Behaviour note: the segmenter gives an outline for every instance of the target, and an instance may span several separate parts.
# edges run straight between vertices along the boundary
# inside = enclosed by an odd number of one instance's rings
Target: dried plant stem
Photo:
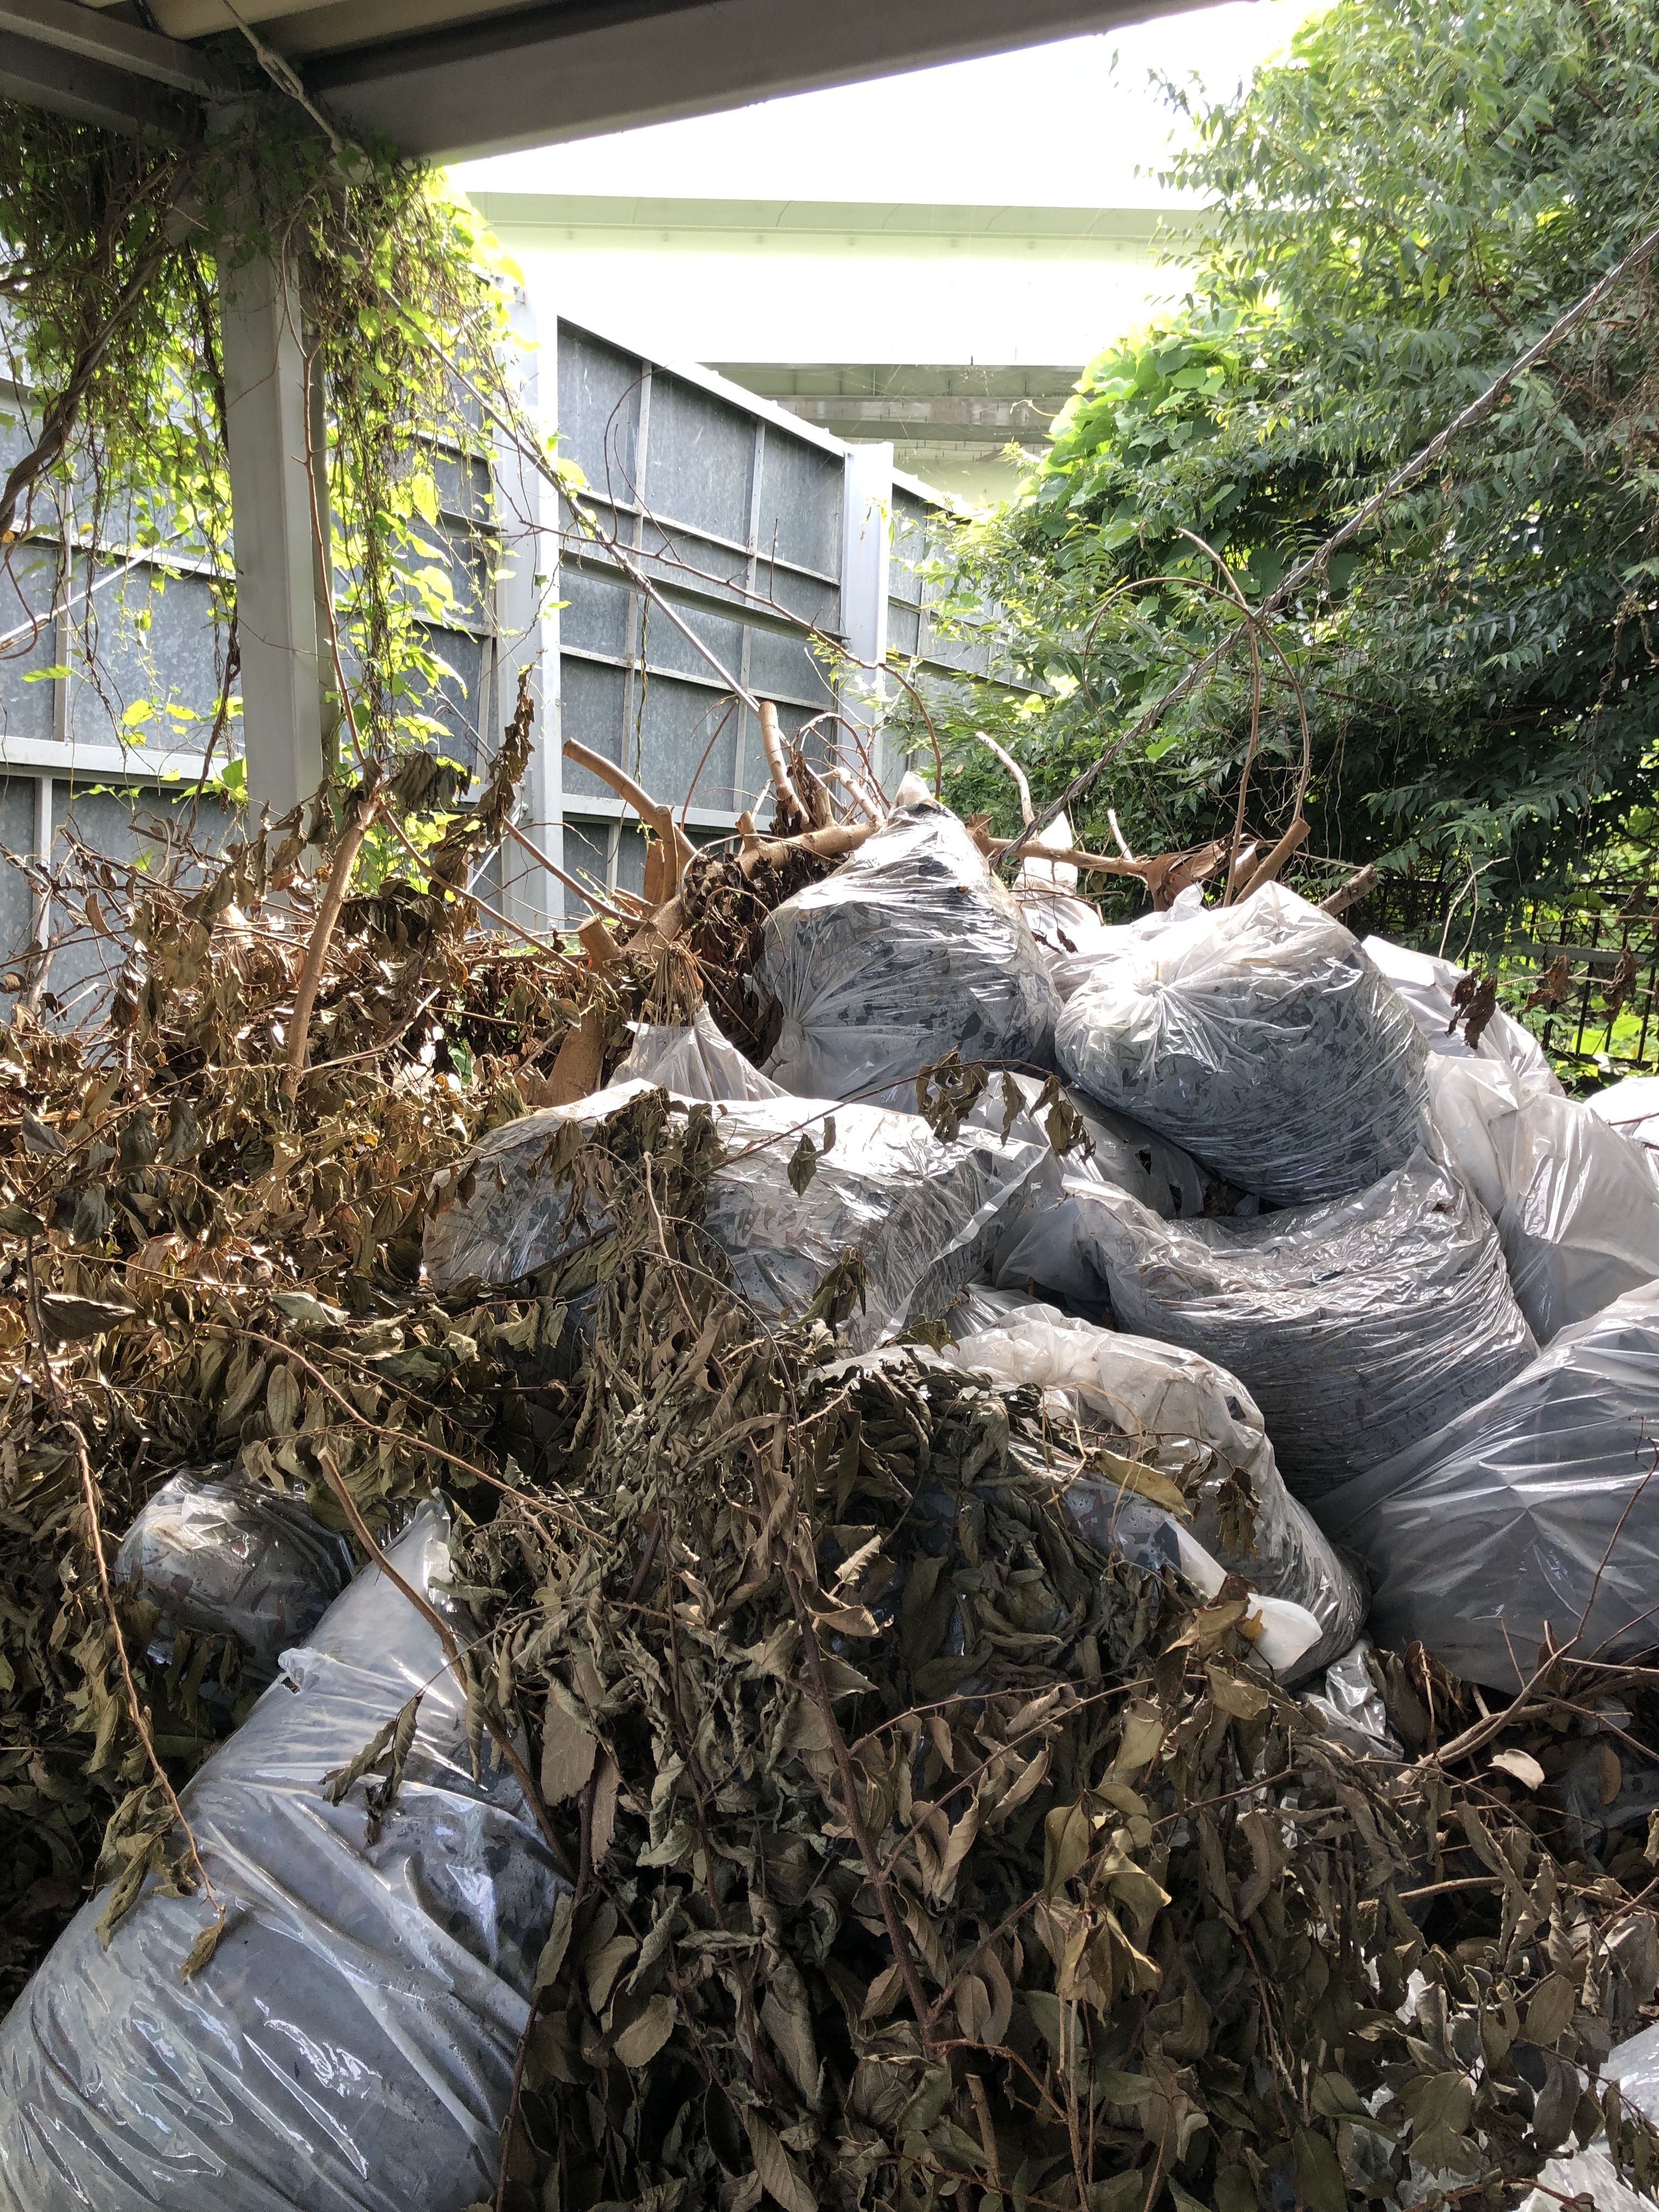
[[[759,723],[763,750],[779,805],[789,807],[802,821],[808,817],[789,776],[786,763],[775,703],[763,700],[759,706]]]
[[[307,1055],[309,1022],[356,857],[368,832],[383,807],[382,795],[376,790],[358,794],[332,859],[327,889],[311,930],[298,983],[286,1043],[283,1095],[291,1101],[297,1096]]]
[[[116,1606],[103,1542],[98,1496],[84,1432],[70,1415],[52,1366],[43,1324],[32,1240],[25,1251],[29,1302],[46,1394],[56,1421],[70,1440],[76,1458],[88,1544],[94,1563],[103,1610],[112,1635],[131,1717],[148,1764],[184,1836],[192,1865],[222,1927],[226,1909],[216,1893],[197,1840],[177,1793],[160,1759],[132,1673]]]
[[[564,757],[600,779],[629,805],[661,840],[668,872],[665,887],[665,896],[675,890],[682,865],[694,856],[696,848],[675,819],[672,808],[656,800],[620,767],[573,739],[567,738],[562,746]]]

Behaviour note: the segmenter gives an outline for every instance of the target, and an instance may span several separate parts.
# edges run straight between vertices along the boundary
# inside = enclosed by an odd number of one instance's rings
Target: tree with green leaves
[[[1021,498],[971,544],[966,576],[1003,604],[1016,657],[1054,696],[1006,719],[1040,798],[1117,744],[1082,827],[1097,836],[1111,802],[1127,833],[1152,847],[1228,833],[1242,804],[1247,831],[1282,830],[1305,777],[1311,854],[1332,862],[1486,869],[1485,894],[1500,908],[1619,839],[1644,838],[1659,719],[1658,301],[1649,266],[1559,347],[1278,620],[1256,625],[1249,611],[1285,574],[1625,253],[1659,213],[1659,20],[1638,1],[1339,0],[1235,100],[1197,110],[1172,180],[1212,198],[1192,294],[1181,311],[1092,362]],[[1131,750],[1124,733],[1227,629],[1244,631],[1214,675]],[[1009,809],[1010,793],[982,750],[955,745],[956,795]]]

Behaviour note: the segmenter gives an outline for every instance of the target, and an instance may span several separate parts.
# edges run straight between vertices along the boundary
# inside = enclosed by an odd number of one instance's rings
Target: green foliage
[[[24,450],[0,504],[15,507],[4,554],[15,574],[40,557],[30,533],[56,539],[66,514],[81,544],[207,557],[216,569],[225,657],[220,701],[138,700],[127,710],[123,734],[139,742],[158,726],[199,720],[214,751],[236,709],[231,521],[219,321],[221,279],[235,287],[252,257],[275,250],[295,271],[301,334],[326,423],[329,459],[316,530],[326,537],[343,694],[341,763],[433,744],[440,731],[425,702],[445,671],[429,633],[453,618],[459,596],[488,584],[490,544],[481,532],[465,577],[440,525],[441,505],[480,525],[489,518],[481,468],[492,442],[469,383],[504,398],[505,301],[477,220],[427,169],[383,148],[334,149],[297,106],[252,81],[234,125],[181,151],[125,139],[21,106],[4,105],[9,156],[0,166],[0,292],[6,302],[6,368],[23,398],[13,438]],[[327,678],[336,641],[320,641]]]
[[[1181,313],[1091,363],[1023,497],[971,547],[965,578],[1002,600],[1018,659],[1059,691],[1018,747],[1042,794],[1098,754],[1285,573],[1625,252],[1659,215],[1659,27],[1645,5],[1526,0],[1499,8],[1449,0],[1340,0],[1237,101],[1200,113],[1175,180],[1216,200],[1194,293]],[[1312,853],[1399,866],[1430,855],[1459,869],[1503,856],[1484,886],[1500,906],[1629,828],[1649,789],[1659,724],[1652,616],[1659,594],[1655,501],[1659,338],[1652,274],[1645,270],[1456,447],[1443,469],[1390,507],[1381,526],[1261,640],[1261,733],[1245,805],[1249,828],[1270,835],[1287,821],[1303,759],[1297,688],[1310,721]],[[1171,712],[1135,757],[1120,754],[1095,793],[1094,835],[1110,798],[1131,836],[1192,842],[1230,827],[1249,744],[1253,679],[1243,638],[1209,684]]]

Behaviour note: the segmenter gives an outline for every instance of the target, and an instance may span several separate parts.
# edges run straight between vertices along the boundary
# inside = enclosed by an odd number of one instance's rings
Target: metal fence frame
[[[989,640],[939,636],[926,566],[949,528],[950,500],[895,469],[890,444],[849,445],[720,376],[559,317],[538,334],[523,296],[513,307],[528,412],[587,476],[580,502],[599,536],[511,437],[497,437],[490,496],[460,449],[441,449],[438,538],[459,584],[455,618],[431,635],[435,648],[461,672],[465,690],[428,702],[459,757],[484,766],[526,668],[538,702],[537,744],[520,804],[520,825],[554,866],[605,889],[641,889],[645,840],[624,801],[561,756],[567,732],[627,766],[683,816],[694,842],[733,834],[739,812],[766,797],[757,720],[734,689],[776,702],[787,732],[819,718],[818,750],[878,747],[888,652],[938,677],[993,678]],[[99,593],[142,580],[199,608],[200,658],[161,686],[195,717],[169,732],[165,712],[141,732],[123,727],[120,691],[102,701],[88,681],[76,604],[50,609],[33,667],[0,664],[0,844],[45,863],[79,799],[123,859],[145,842],[145,822],[196,785],[217,690],[210,564],[184,550],[101,549]],[[537,932],[571,926],[587,908],[516,844],[494,860],[487,894],[518,927]],[[672,696],[689,726],[689,696],[727,716],[718,774],[652,744],[652,718]],[[45,940],[46,910],[20,908],[21,878],[11,869],[0,907],[0,958],[13,962]],[[598,433],[590,389],[602,369],[622,396]],[[41,574],[55,568],[67,522],[40,533]],[[612,646],[595,641],[596,593],[621,623]],[[597,726],[595,699],[615,700],[615,727]],[[704,640],[702,658],[662,610]],[[888,787],[903,763],[877,759]],[[210,808],[208,826],[220,833],[230,817]],[[650,580],[647,594],[623,570]]]

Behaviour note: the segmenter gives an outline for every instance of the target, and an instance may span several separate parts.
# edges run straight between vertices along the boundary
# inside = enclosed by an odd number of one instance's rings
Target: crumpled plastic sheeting
[[[1495,1229],[1458,1176],[1419,1150],[1407,1164],[1362,1193],[1321,1205],[1242,1219],[1165,1223],[1122,1194],[1079,1192],[1089,1251],[1123,1326],[1200,1352],[1243,1382],[1260,1407],[1291,1492],[1314,1507],[1331,1491],[1439,1427],[1520,1372],[1537,1349],[1510,1286]]]
[[[1397,1759],[1403,1756],[1403,1747],[1389,1726],[1385,1703],[1366,1665],[1366,1654],[1373,1648],[1370,1637],[1360,1637],[1347,1652],[1331,1662],[1317,1686],[1303,1692],[1302,1702],[1322,1717],[1338,1736],[1363,1754]]]
[[[1538,2173],[1539,2185],[1520,2201],[1516,2212],[1563,2212],[1562,2200],[1588,2196],[1597,2212],[1651,2212],[1652,2200],[1620,2179],[1602,2137],[1597,2137],[1585,2148],[1569,2151],[1549,2160]],[[1625,2105],[1659,2122],[1659,2028],[1649,2028],[1615,2046],[1600,2069],[1602,2081],[1618,2081]]]
[[[1603,1309],[1621,1294],[1659,1276],[1659,1164],[1650,1153],[1580,1102],[1528,1086],[1507,1068],[1478,1060],[1436,1060],[1428,1074],[1431,1121],[1445,1149],[1498,1225],[1517,1299],[1540,1343]]]
[[[1146,1121],[1243,1189],[1284,1206],[1338,1197],[1366,1187],[1407,1159],[1418,1139],[1428,1050],[1406,1004],[1373,967],[1345,926],[1276,884],[1231,908],[1204,909],[1146,933],[1124,956],[1103,961],[1066,1003],[1056,1030],[1054,1052],[1063,1072],[1103,1104]]]
[[[755,981],[763,998],[775,997],[781,1008],[781,1031],[765,1072],[793,1093],[817,1098],[858,1098],[914,1112],[916,1072],[959,1048],[964,1060],[1048,1065],[1059,1000],[1040,951],[1011,892],[994,878],[964,827],[949,811],[927,801],[902,808],[831,875],[797,893],[768,915]]]
[[[779,1085],[760,1072],[720,1030],[706,1006],[697,1007],[690,1026],[638,1024],[630,1052],[612,1074],[612,1085],[634,1079],[665,1088],[680,1097],[708,1102],[772,1098],[785,1095]]]
[[[1033,1384],[1056,1393],[1086,1426],[1103,1423],[1124,1439],[1122,1454],[1177,1479],[1200,1465],[1195,1484],[1183,1483],[1194,1507],[1190,1534],[1224,1570],[1239,1573],[1260,1593],[1291,1601],[1314,1614],[1320,1639],[1297,1663],[1297,1674],[1324,1666],[1352,1644],[1364,1620],[1366,1594],[1307,1513],[1286,1492],[1259,1411],[1243,1385],[1200,1355],[1172,1346],[1104,1330],[1042,1304],[1031,1304],[991,1320],[991,1325],[958,1336],[943,1356],[963,1369],[1008,1385]],[[1249,1540],[1230,1542],[1224,1510],[1227,1493],[1242,1487],[1253,1505],[1254,1528]]]
[[[993,1081],[969,1112],[964,1123],[999,1136],[1008,1119],[1005,1085],[1012,1083],[1025,1103],[1009,1126],[1011,1137],[1041,1146],[1048,1156],[1002,1217],[989,1266],[993,1280],[1001,1287],[1021,1289],[1032,1283],[1071,1303],[1095,1306],[1104,1300],[1105,1287],[1082,1246],[1082,1223],[1076,1203],[1076,1190],[1109,1187],[1127,1191],[1164,1218],[1181,1218],[1208,1212],[1257,1211],[1255,1199],[1243,1199],[1179,1148],[1127,1116],[1103,1110],[1079,1090],[1067,1086],[1066,1097],[1083,1121],[1094,1152],[1078,1146],[1062,1157],[1054,1152],[1042,1117],[1030,1111],[1043,1086],[1036,1078],[1008,1073]]]
[[[149,1646],[152,1656],[164,1664],[179,1631],[232,1636],[241,1648],[243,1683],[261,1689],[274,1679],[282,1651],[306,1638],[352,1578],[354,1559],[347,1540],[321,1527],[301,1496],[278,1494],[266,1486],[234,1474],[181,1473],[170,1478],[146,1503],[131,1525],[112,1564],[112,1577],[159,1607],[161,1617]]]
[[[1320,1516],[1328,1531],[1361,1553],[1375,1584],[1374,1630],[1379,1642],[1401,1650],[1415,1637],[1464,1677],[1512,1694],[1534,1669],[1546,1622],[1560,1643],[1575,1635],[1594,1591],[1594,1604],[1577,1647],[1583,1656],[1634,1656],[1659,1638],[1659,1484],[1650,1480],[1659,1449],[1659,1283],[1627,1294],[1598,1316],[1566,1331],[1506,1385],[1328,1499]]]
[[[371,1568],[352,1584],[235,1735],[214,1753],[184,1793],[184,1806],[229,1920],[213,1959],[186,1981],[179,1965],[210,1917],[204,1900],[146,1893],[104,1949],[95,1931],[102,1896],[82,1908],[0,2028],[0,2207],[6,2212],[451,2212],[493,2197],[514,2063],[537,1960],[562,1885],[511,1773],[473,1783],[463,1704],[434,1632],[394,1586]],[[374,1845],[366,1845],[362,1789],[331,1806],[319,1786],[420,1688],[426,1692],[399,1801]],[[445,1516],[427,1505],[388,1555],[398,1572],[427,1590],[448,1572]]]
[[[1453,992],[1464,971],[1451,963],[1372,935],[1363,940],[1362,950],[1404,999],[1431,1053],[1456,1059],[1478,1059],[1509,1068],[1527,1088],[1560,1096],[1563,1090],[1537,1037],[1499,1006],[1491,1016],[1476,1046],[1471,1048],[1459,1028],[1454,1030]]]
[[[765,1312],[804,1311],[827,1269],[851,1246],[863,1254],[867,1275],[866,1307],[844,1324],[843,1337],[854,1350],[868,1349],[918,1311],[933,1312],[984,1265],[1000,1214],[1036,1171],[1048,1148],[969,1131],[947,1145],[918,1115],[779,1093],[771,1099],[720,1103],[714,1109],[727,1159],[709,1181],[704,1225],[728,1256],[735,1285]],[[440,1291],[471,1277],[493,1285],[516,1281],[547,1265],[599,1227],[571,1216],[569,1184],[548,1172],[543,1156],[564,1122],[593,1126],[648,1086],[627,1082],[576,1103],[526,1115],[489,1133],[461,1164],[473,1170],[473,1194],[428,1220],[423,1247],[427,1272]],[[831,1118],[836,1137],[802,1194],[788,1182],[787,1165],[804,1133],[821,1148]]]
[[[1607,1086],[1586,1097],[1583,1102],[1595,1115],[1649,1149],[1659,1148],[1659,1076],[1632,1075]]]

